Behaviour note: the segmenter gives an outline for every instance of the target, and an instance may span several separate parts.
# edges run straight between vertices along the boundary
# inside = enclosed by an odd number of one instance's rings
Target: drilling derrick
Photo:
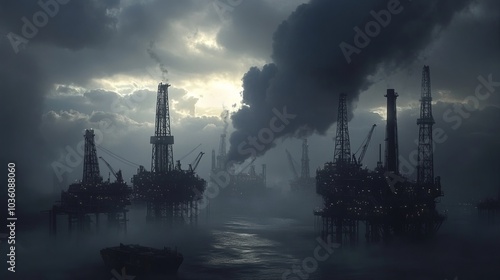
[[[308,142],[305,137],[302,142],[302,148],[301,167],[300,178],[298,175],[294,165],[294,161],[291,155],[287,150],[286,152],[291,169],[294,175],[294,180],[291,181],[290,185],[292,191],[296,192],[300,192],[301,195],[308,194],[313,194],[314,190],[315,182],[315,178],[310,176],[309,158],[308,147]]]
[[[316,177],[316,192],[323,197],[324,208],[313,213],[321,218],[322,228],[321,236],[326,240],[329,237],[338,243],[342,243],[346,239],[353,243],[358,239],[359,215],[356,209],[362,205],[357,201],[353,200],[357,186],[361,180],[358,176],[359,170],[359,166],[351,160],[351,153],[348,127],[347,108],[347,96],[343,92],[339,97],[337,125],[333,162],[329,162],[325,163],[324,168],[317,170]]]
[[[99,167],[94,138],[95,135],[93,130],[92,129],[88,130],[85,130],[84,138],[85,142],[84,147],[84,163],[82,183],[86,185],[95,185],[101,182],[102,178],[100,175]]]
[[[308,149],[307,139],[305,138],[303,139],[302,150],[301,170],[301,178],[309,178],[310,176],[309,162]]]
[[[92,223],[95,225],[95,230],[99,231],[99,214],[107,214],[107,220],[109,225],[122,229],[126,231],[127,214],[128,210],[126,208],[130,203],[130,198],[131,190],[124,182],[121,175],[121,171],[115,172],[110,165],[106,163],[117,179],[115,182],[103,181],[99,171],[98,159],[94,137],[95,135],[93,129],[86,129],[84,136],[84,155],[83,174],[81,182],[70,184],[67,191],[62,191],[60,202],[54,205],[49,211],[49,217],[50,231],[53,235],[57,233],[58,215],[66,215],[68,219],[68,228],[70,232],[75,227],[81,231],[89,231]],[[95,216],[94,222],[91,216]]]
[[[337,123],[337,129],[335,141],[334,157],[334,161],[337,165],[341,166],[345,166],[349,164],[351,159],[351,153],[348,126],[347,107],[346,94],[342,93],[339,98],[338,114]]]
[[[151,171],[154,173],[165,173],[174,169],[173,152],[174,137],[171,135],[168,93],[169,84],[164,84],[160,83],[158,86],[157,99],[155,126],[155,135],[150,137],[150,142],[152,145],[152,152]]]
[[[424,66],[422,74],[421,106],[420,111],[420,117],[417,121],[419,128],[418,156],[417,177],[417,183],[424,188],[431,188],[434,183],[433,152],[433,146],[432,129],[434,122],[435,124],[432,114],[431,102],[432,102],[431,92],[430,71],[429,66]]]
[[[190,223],[196,223],[198,212],[198,202],[202,199],[202,195],[206,187],[206,182],[194,173],[196,167],[201,159],[200,155],[190,167],[188,170],[181,170],[180,160],[177,161],[177,166],[174,165],[173,154],[173,150],[174,138],[171,133],[168,93],[169,84],[160,83],[158,86],[155,122],[155,135],[150,137],[150,144],[152,144],[151,172],[146,171],[143,166],[139,167],[137,174],[133,176],[132,180],[134,187],[134,193],[136,200],[142,201],[146,202],[146,217],[148,221],[168,222],[168,224],[189,222]]]

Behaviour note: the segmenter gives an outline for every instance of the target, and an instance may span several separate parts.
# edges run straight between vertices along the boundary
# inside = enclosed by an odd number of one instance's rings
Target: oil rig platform
[[[93,129],[87,129],[84,135],[84,156],[83,177],[81,181],[76,183],[70,184],[67,191],[61,191],[61,199],[48,211],[49,215],[50,233],[56,235],[59,215],[66,215],[68,219],[68,229],[70,233],[75,228],[81,231],[89,231],[92,221],[91,215],[95,216],[95,222],[96,231],[98,231],[100,214],[106,214],[109,225],[117,227],[126,231],[127,219],[127,206],[131,204],[130,200],[131,190],[124,181],[122,176],[121,169],[117,172],[101,157],[112,173],[116,177],[116,182],[104,181],[100,175],[97,153],[94,139],[95,135]]]
[[[359,234],[364,226],[366,242],[390,241],[394,236],[409,238],[422,239],[432,236],[437,232],[445,218],[436,208],[439,197],[443,196],[439,177],[434,177],[432,129],[434,122],[432,115],[431,102],[430,71],[428,66],[423,67],[420,119],[416,120],[419,127],[417,181],[411,181],[399,173],[396,103],[397,94],[394,89],[387,89],[387,110],[385,164],[381,158],[381,148],[379,152],[379,161],[375,170],[362,169],[360,160],[351,155],[347,113],[347,97],[344,93],[340,95],[333,162],[325,163],[324,168],[317,170],[316,181],[316,191],[323,197],[324,205],[322,209],[314,211],[320,225],[322,238],[331,238],[334,242],[356,244],[359,240]],[[368,146],[369,139],[364,149]]]
[[[155,126],[155,134],[149,139],[152,146],[152,150],[151,171],[147,171],[144,166],[140,166],[136,175],[132,177],[134,200],[146,202],[147,213],[145,218],[149,221],[160,221],[168,224],[177,223],[183,223],[196,224],[198,215],[198,203],[203,198],[203,194],[206,188],[206,181],[196,175],[195,170],[204,153],[199,154],[194,165],[190,165],[187,170],[181,169],[180,160],[174,167],[173,152],[174,137],[171,133],[168,93],[169,84],[158,84]]]
[[[315,178],[310,176],[309,155],[307,138],[304,138],[302,142],[301,172],[300,177],[296,169],[296,165],[294,160],[292,156],[288,150],[285,150],[288,160],[290,168],[293,174],[293,179],[290,183],[290,187],[291,191],[295,193],[302,194],[314,193],[315,188],[316,180]]]
[[[495,224],[495,223],[500,216],[500,188],[499,191],[498,196],[495,200],[495,198],[488,198],[479,202],[476,206],[478,210],[479,218],[485,221],[489,224]]]
[[[215,155],[215,150],[212,150],[211,178],[215,178],[219,172],[225,172],[229,177],[230,179],[226,186],[218,186],[221,190],[221,198],[237,198],[239,197],[244,198],[264,196],[267,190],[266,185],[266,164],[262,164],[262,170],[261,174],[258,174],[253,163],[255,159],[248,165],[240,171],[235,171],[235,166],[230,165],[227,158],[226,139],[226,134],[225,132],[221,134],[220,138],[218,156]],[[210,184],[217,184],[217,182],[211,180]],[[248,173],[244,170],[249,167],[250,168]]]

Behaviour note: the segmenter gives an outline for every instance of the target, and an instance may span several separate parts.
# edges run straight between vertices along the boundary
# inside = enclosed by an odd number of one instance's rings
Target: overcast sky
[[[385,90],[392,87],[399,93],[398,104],[399,142],[402,159],[411,162],[409,154],[416,149],[422,65],[430,65],[436,125],[442,131],[435,149],[435,174],[441,175],[445,197],[458,201],[472,201],[497,194],[500,183],[500,52],[500,3],[495,0],[386,1],[306,0],[140,0],[39,1],[48,5],[44,8],[34,1],[0,0],[0,106],[2,137],[1,163],[16,161],[18,168],[19,192],[27,194],[26,201],[41,194],[49,195],[57,178],[54,166],[63,167],[69,180],[81,179],[82,165],[72,151],[78,152],[85,128],[100,129],[99,145],[130,161],[151,168],[151,150],[148,137],[154,134],[154,116],[157,84],[162,81],[170,83],[172,131],[175,138],[174,159],[181,159],[201,142],[200,149],[181,160],[186,168],[200,150],[206,153],[198,169],[200,176],[208,178],[211,150],[217,147],[224,125],[220,115],[225,108],[230,111],[231,154],[234,159],[245,160],[247,156],[238,155],[235,146],[267,126],[275,108],[282,112],[284,105],[297,116],[261,153],[255,164],[268,163],[268,186],[285,188],[292,175],[286,162],[285,147],[300,163],[300,136],[310,136],[311,171],[332,159],[338,94],[343,91],[348,93],[351,120],[349,124],[352,151],[356,151],[374,123],[377,127],[364,162],[370,169],[376,165],[379,144],[384,144],[385,124]],[[381,11],[392,10],[391,17],[366,45],[346,57],[340,46],[343,42],[355,48],[355,27],[362,29]],[[99,156],[106,158],[115,169],[122,169],[128,181],[137,169],[125,164],[98,150]],[[101,174],[107,179],[108,169],[101,163]]]

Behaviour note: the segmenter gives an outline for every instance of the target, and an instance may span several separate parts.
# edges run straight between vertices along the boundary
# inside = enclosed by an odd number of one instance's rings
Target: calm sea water
[[[325,249],[320,250],[323,260],[314,259],[315,249],[319,246],[312,216],[286,215],[286,211],[276,211],[271,214],[261,210],[263,206],[252,209],[246,213],[224,211],[224,215],[212,212],[209,218],[201,216],[198,227],[187,226],[171,229],[144,223],[142,210],[131,211],[128,234],[105,230],[95,233],[67,235],[62,228],[57,239],[50,238],[44,225],[40,229],[18,233],[16,274],[10,273],[3,277],[6,267],[2,273],[2,279],[72,279],[104,279],[108,280],[143,279],[233,279],[237,280],[264,279],[312,279],[461,279],[500,279],[500,238],[498,227],[482,227],[475,223],[473,217],[453,216],[445,223],[435,240],[421,244],[396,241],[389,245],[368,246],[363,243],[354,248],[344,247],[336,249],[325,257]],[[103,264],[99,254],[101,247],[116,246],[119,242],[140,244],[155,247],[174,246],[186,257],[176,276],[153,275],[146,277],[125,277],[117,278]],[[293,272],[294,266],[300,269],[298,273]],[[5,253],[5,242],[0,246]],[[305,260],[307,269],[302,268]]]

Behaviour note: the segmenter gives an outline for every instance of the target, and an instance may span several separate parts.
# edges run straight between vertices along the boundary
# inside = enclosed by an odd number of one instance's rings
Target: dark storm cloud
[[[147,50],[151,41],[155,41],[164,36],[174,38],[173,42],[176,47],[180,41],[175,29],[171,23],[178,21],[188,20],[193,10],[205,7],[204,3],[190,0],[182,1],[134,1],[129,4],[112,1],[67,1],[67,4],[60,4],[57,13],[49,19],[47,24],[39,28],[35,36],[30,38],[25,50],[19,50],[35,53],[38,57],[41,66],[50,80],[56,80],[62,84],[74,84],[86,86],[90,80],[96,77],[102,78],[122,73],[137,75],[145,75],[145,69],[155,63],[148,57]],[[6,17],[0,17],[0,33],[2,37],[1,44],[11,45],[7,36],[10,31],[22,37],[23,22],[20,18],[25,17],[31,20],[33,14],[44,10],[34,1],[3,1],[0,5],[0,13],[4,13]],[[165,61],[166,66],[183,64],[177,59],[173,61]],[[158,52],[160,56],[176,56],[169,53],[165,54]],[[164,46],[157,44],[159,48]],[[11,53],[15,52],[11,47]]]
[[[45,167],[42,163],[47,159],[47,154],[43,149],[43,142],[38,132],[39,119],[42,112],[43,93],[49,86],[40,70],[39,66],[29,55],[21,54],[15,57],[9,55],[11,46],[0,45],[0,128],[2,132],[2,148],[0,154],[0,163],[5,166],[10,162],[14,162],[18,171],[16,181],[18,188],[17,192],[20,209],[29,204],[25,198],[31,193],[26,187],[31,186],[37,188]],[[2,200],[6,196],[6,192],[1,193]]]
[[[268,57],[271,50],[271,41],[272,33],[279,24],[287,15],[280,15],[276,9],[272,4],[261,0],[256,1],[243,1],[241,5],[237,6],[231,14],[231,22],[218,33],[217,41],[230,50],[241,54],[242,52],[256,55],[259,57]],[[255,15],[259,15],[257,18]]]
[[[49,91],[54,82],[50,78],[50,73],[45,72],[45,67],[39,58],[44,54],[22,49],[16,54],[7,36],[11,31],[19,36],[24,36],[22,30],[24,17],[31,22],[34,14],[41,10],[36,1],[0,1],[0,29],[2,36],[0,43],[0,83],[1,93],[0,110],[1,114],[0,127],[4,133],[2,144],[6,147],[0,154],[2,164],[12,161],[16,162],[19,177],[17,182],[20,196],[19,203],[21,212],[26,210],[31,198],[37,194],[39,190],[52,183],[47,162],[50,156],[39,130],[40,121],[43,110],[42,106],[45,94]],[[31,30],[34,36],[26,47],[33,47],[34,42],[56,45],[64,48],[77,49],[88,45],[92,45],[104,38],[111,23],[104,14],[106,9],[113,6],[113,2],[83,1],[74,1],[66,6],[59,6],[59,17],[50,18],[48,23],[42,28]],[[62,8],[66,9],[67,15],[62,14]]]
[[[432,88],[434,100],[450,101],[454,100],[458,101],[474,93],[478,80],[479,75],[486,77],[492,73],[494,81],[500,80],[500,70],[498,66],[500,61],[500,2],[493,0],[482,0],[473,2],[469,9],[457,14],[441,36],[430,43],[413,64],[392,74],[381,68],[376,78],[378,82],[367,91],[361,94],[360,107],[365,108],[372,108],[385,106],[385,99],[375,92],[383,93],[386,88],[395,88],[400,95],[398,102],[402,107],[418,101],[420,97],[422,65],[430,65],[431,69]],[[495,94],[488,99],[490,104],[500,104],[500,95]]]
[[[272,56],[274,63],[266,66],[261,70],[252,67],[243,78],[243,107],[231,117],[236,130],[230,137],[231,147],[229,153],[229,157],[240,162],[252,155],[246,147],[249,136],[257,137],[260,130],[268,127],[273,117],[273,109],[282,110],[286,106],[288,112],[297,116],[284,130],[275,133],[273,137],[294,136],[301,135],[305,129],[310,133],[324,133],[336,119],[336,109],[339,92],[348,93],[349,104],[358,99],[358,94],[371,85],[370,76],[375,74],[381,66],[389,73],[412,63],[422,49],[426,47],[435,37],[438,30],[446,27],[456,13],[468,6],[471,0],[451,1],[433,1],[403,2],[393,10],[401,11],[392,15],[390,23],[357,54],[352,54],[350,64],[338,46],[344,41],[352,45],[355,34],[353,28],[357,26],[364,29],[366,23],[373,20],[370,10],[378,11],[388,8],[388,3],[400,3],[396,1],[338,1],[314,0],[309,3],[299,6],[295,12],[279,26],[274,35],[273,52]],[[253,151],[260,155],[272,146],[271,144]]]
[[[37,43],[45,43],[55,45],[61,47],[75,50],[91,46],[98,45],[108,40],[111,35],[115,32],[117,20],[111,13],[112,10],[119,8],[120,0],[111,0],[101,1],[97,0],[81,1],[48,1],[35,1],[23,0],[21,1],[0,1],[0,21],[3,31],[10,32],[29,40],[33,33],[33,41]],[[43,16],[38,16],[40,11],[45,13],[47,20],[43,21]]]
[[[488,106],[482,109],[472,110],[464,110],[464,117],[454,110],[456,103],[439,102],[433,106],[433,114],[435,122],[434,129],[434,168],[436,176],[441,176],[443,189],[445,193],[445,200],[457,202],[462,201],[473,202],[488,196],[496,196],[500,186],[500,178],[498,174],[500,167],[497,160],[500,155],[500,149],[497,144],[500,140],[500,125],[496,122],[500,117],[500,108],[493,106]],[[400,156],[400,167],[402,173],[412,179],[416,179],[416,157],[418,133],[418,127],[416,123],[416,119],[419,113],[419,108],[415,108],[398,114],[398,124]]]
[[[449,31],[441,40],[436,43],[436,49],[430,58],[433,76],[433,84],[435,89],[446,89],[452,92],[454,98],[461,99],[474,93],[477,82],[478,75],[486,76],[492,74],[495,81],[500,81],[500,70],[498,66],[500,62],[500,1],[484,0],[474,4],[473,14],[462,15],[452,26]],[[497,93],[490,101],[500,105],[500,99]]]

